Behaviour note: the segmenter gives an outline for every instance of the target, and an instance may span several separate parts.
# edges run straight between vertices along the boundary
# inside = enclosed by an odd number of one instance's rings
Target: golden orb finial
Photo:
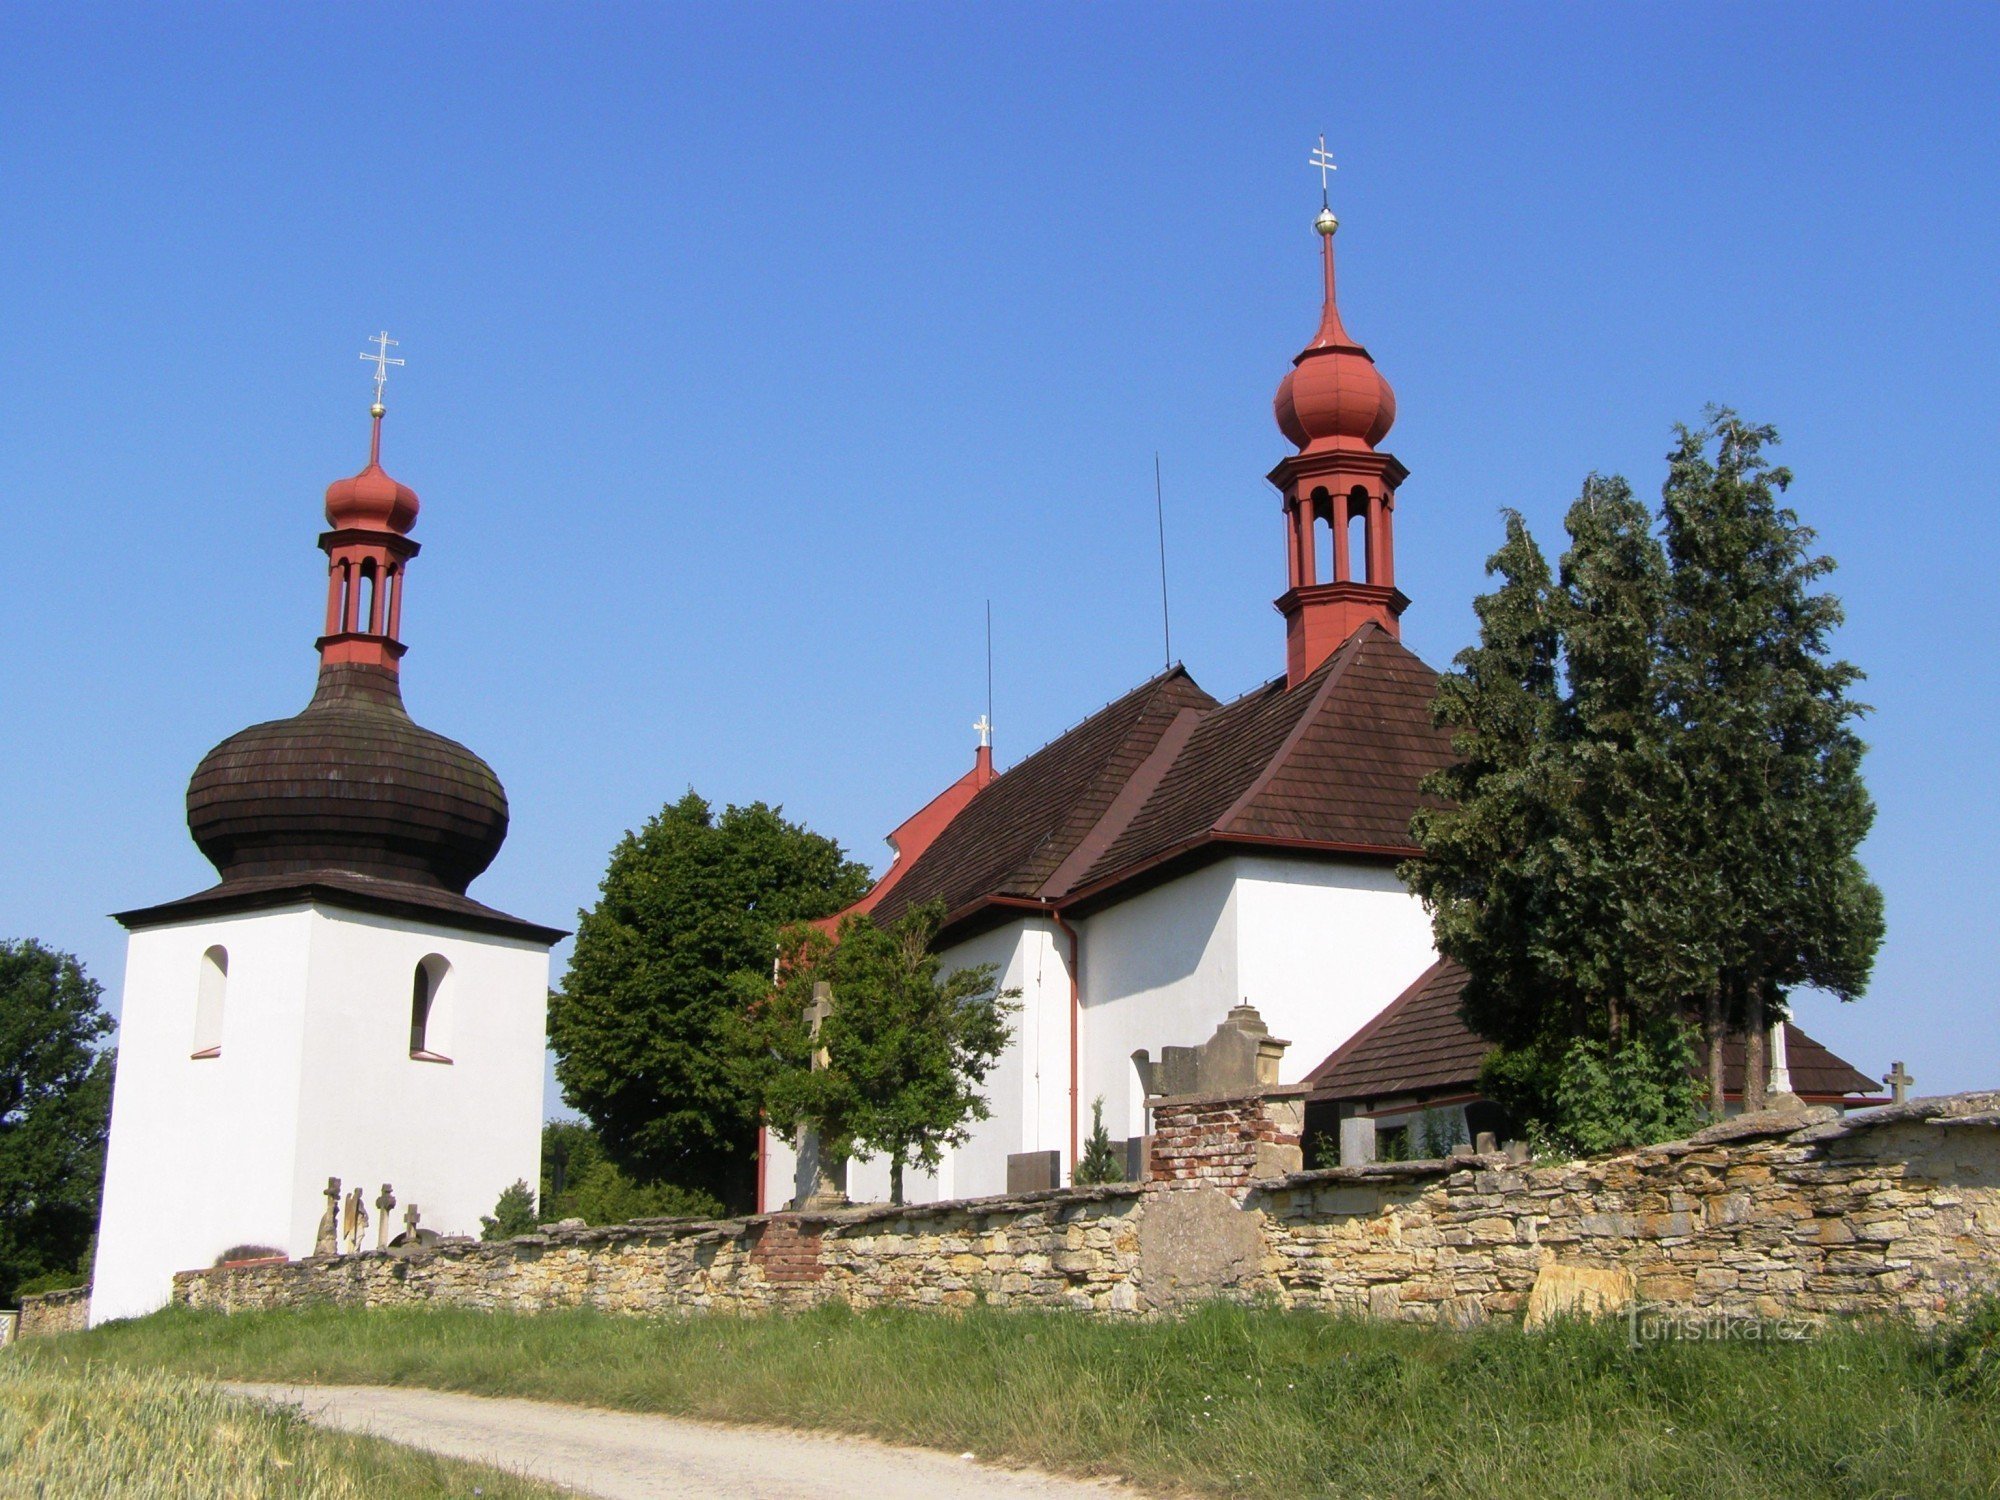
[[[1332,236],[1338,228],[1339,221],[1329,208],[1323,207],[1313,223],[1315,228],[1322,236]]]

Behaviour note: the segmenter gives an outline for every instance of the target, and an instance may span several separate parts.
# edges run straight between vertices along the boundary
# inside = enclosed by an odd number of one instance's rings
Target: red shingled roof
[[[1084,892],[1096,898],[1162,861],[1207,846],[1273,844],[1392,858],[1413,852],[1408,829],[1422,777],[1450,758],[1449,736],[1429,720],[1436,675],[1387,632],[1368,624],[1295,690],[1279,679],[1221,706],[1177,667],[1119,699],[996,779],[976,796],[903,875],[876,911],[886,920],[925,900],[940,898],[961,917],[998,896],[1060,901]]]
[[[1465,1093],[1477,1090],[1480,1068],[1493,1045],[1470,1030],[1459,1015],[1467,974],[1458,964],[1441,959],[1307,1076],[1311,1100],[1363,1103],[1370,1100]],[[1787,1051],[1794,1092],[1807,1099],[1838,1099],[1871,1093],[1877,1085],[1794,1025],[1787,1022]],[[1744,1050],[1740,1036],[1724,1044],[1725,1091],[1740,1095],[1744,1074]]]

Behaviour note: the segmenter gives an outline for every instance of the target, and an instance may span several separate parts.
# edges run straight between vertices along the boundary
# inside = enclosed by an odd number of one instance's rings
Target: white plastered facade
[[[93,1286],[91,1322],[143,1314],[166,1303],[174,1272],[210,1265],[225,1248],[262,1244],[296,1257],[312,1253],[329,1175],[362,1189],[371,1215],[384,1182],[398,1198],[391,1234],[402,1229],[402,1205],[417,1203],[425,1229],[472,1234],[506,1185],[538,1177],[549,947],[531,938],[493,935],[309,901],[277,909],[144,927],[129,942],[105,1186]],[[449,1062],[418,1060],[410,1051],[416,966],[427,960],[438,977],[423,1047]],[[205,1042],[202,988],[212,949],[225,955],[217,1055],[191,1056]]]
[[[1077,1022],[1078,1134],[1088,1137],[1092,1100],[1103,1097],[1105,1125],[1115,1140],[1144,1133],[1147,1121],[1132,1052],[1205,1042],[1231,1006],[1246,1000],[1258,1009],[1273,1034],[1292,1043],[1282,1063],[1282,1081],[1298,1081],[1430,967],[1436,957],[1428,915],[1386,864],[1233,854],[1072,921],[1079,961]],[[936,1174],[911,1174],[904,1187],[910,1202],[1004,1193],[1010,1153],[1057,1150],[1065,1183],[1070,1173],[1070,941],[1049,917],[1025,916],[945,951],[947,969],[993,962],[1002,987],[1021,990],[1012,1043],[987,1082],[991,1118],[973,1125],[967,1143],[948,1153]],[[791,1148],[767,1132],[763,1208],[778,1209],[804,1190]],[[857,1202],[888,1198],[888,1169],[880,1160],[850,1165],[848,1191]]]

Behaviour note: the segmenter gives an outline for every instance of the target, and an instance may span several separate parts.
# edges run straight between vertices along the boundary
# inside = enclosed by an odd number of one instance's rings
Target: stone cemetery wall
[[[1793,1319],[1895,1313],[1928,1323],[1968,1298],[2000,1287],[2000,1092],[1918,1101],[1842,1120],[1827,1110],[1734,1119],[1684,1141],[1591,1161],[1531,1167],[1494,1156],[1301,1172],[1296,1169],[1301,1108],[1296,1089],[1271,1088],[1248,1098],[1157,1100],[1149,1182],[896,1208],[881,1206],[708,1222],[651,1221],[606,1228],[558,1227],[510,1241],[439,1246],[182,1273],[174,1297],[192,1306],[235,1310],[328,1301],[359,1307],[432,1303],[529,1311],[580,1305],[621,1312],[753,1311],[818,1303],[1057,1307],[1102,1314],[1146,1312],[1221,1294],[1419,1321],[1470,1323],[1573,1305],[1616,1308],[1637,1299],[1663,1312]]]
[[[79,1331],[88,1325],[90,1290],[87,1286],[22,1296],[17,1337],[25,1339]]]

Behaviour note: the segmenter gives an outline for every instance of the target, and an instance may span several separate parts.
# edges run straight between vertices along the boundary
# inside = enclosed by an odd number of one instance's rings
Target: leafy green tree
[[[1412,832],[1426,852],[1403,873],[1431,910],[1439,949],[1468,968],[1467,1023],[1501,1045],[1483,1075],[1488,1094],[1557,1140],[1591,1150],[1661,1138],[1693,1123],[1686,1022],[1704,1017],[1713,1108],[1719,1110],[1721,1039],[1730,1026],[1747,1034],[1752,1107],[1761,1101],[1764,1026],[1788,987],[1809,982],[1849,999],[1861,989],[1881,933],[1880,900],[1854,853],[1871,817],[1846,690],[1859,674],[1826,652],[1840,605],[1812,587],[1833,565],[1809,553],[1811,534],[1775,498],[1790,477],[1760,456],[1774,435],[1716,410],[1702,430],[1678,429],[1659,527],[1621,479],[1592,475],[1565,519],[1570,545],[1554,579],[1519,515],[1507,514],[1505,542],[1488,566],[1502,583],[1479,601],[1480,637],[1441,682],[1434,712],[1453,729],[1459,762],[1427,783],[1442,803],[1418,814]]]
[[[87,1280],[86,1252],[96,1227],[100,1204],[114,1056],[99,1046],[113,1025],[100,1003],[102,990],[74,957],[29,940],[0,941],[0,1302],[12,1302],[19,1283],[65,1272]]]
[[[1017,991],[997,992],[992,964],[945,973],[931,946],[945,915],[941,903],[912,910],[885,927],[863,914],[842,919],[837,941],[808,925],[788,928],[776,982],[746,972],[737,980],[741,1007],[735,1051],[740,1086],[757,1099],[770,1126],[795,1145],[804,1129],[818,1130],[822,1154],[831,1162],[885,1155],[890,1165],[892,1203],[902,1203],[906,1167],[936,1168],[945,1148],[964,1141],[970,1123],[990,1115],[981,1087],[1008,1042]],[[827,984],[832,1002],[815,1038],[811,1018],[815,988]],[[824,1053],[824,1067],[813,1067],[815,1050]]]
[[[1125,1175],[1121,1149],[1112,1142],[1103,1118],[1103,1098],[1099,1095],[1092,1104],[1092,1128],[1078,1162],[1073,1171],[1073,1184],[1079,1186],[1123,1182]]]
[[[551,998],[549,1030],[565,1099],[593,1122],[607,1156],[636,1184],[672,1183],[743,1209],[750,1206],[755,1184],[755,1112],[729,1067],[727,1029],[734,1010],[730,977],[743,969],[768,974],[784,925],[825,916],[860,898],[870,881],[866,867],[846,858],[838,845],[759,803],[715,814],[692,790],[614,848],[596,907],[581,914],[573,955],[560,991]]]
[[[481,1217],[481,1238],[488,1241],[501,1240],[534,1232],[539,1226],[534,1188],[525,1180],[518,1180],[501,1192],[492,1215]]]
[[[646,1217],[720,1217],[724,1206],[710,1195],[667,1183],[637,1183],[607,1157],[594,1131],[584,1122],[550,1120],[544,1126],[540,1204],[543,1223],[578,1217],[593,1225],[624,1223]]]

